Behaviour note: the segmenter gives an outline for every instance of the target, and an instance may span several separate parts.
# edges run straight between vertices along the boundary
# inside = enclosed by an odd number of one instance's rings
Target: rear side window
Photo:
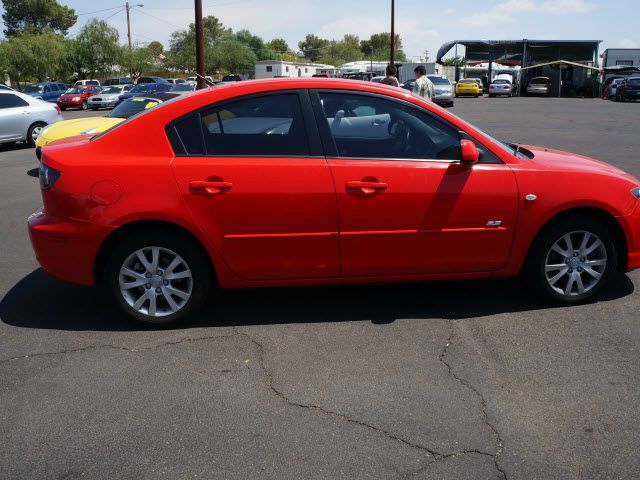
[[[0,94],[0,109],[7,108],[19,107],[28,106],[28,103],[24,100],[16,95],[12,94]]]
[[[199,154],[203,147],[206,154],[212,156],[236,155],[255,156],[306,156],[310,154],[300,102],[297,93],[287,93],[247,97],[209,108],[180,120],[174,124],[175,131],[181,141],[183,148],[173,148],[177,153],[185,151],[189,154]]]

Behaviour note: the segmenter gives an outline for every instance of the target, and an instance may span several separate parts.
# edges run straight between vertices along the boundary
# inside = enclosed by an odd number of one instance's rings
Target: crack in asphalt
[[[215,335],[199,337],[190,337],[174,340],[164,342],[146,347],[129,347],[110,344],[97,344],[51,352],[40,352],[0,359],[0,365],[13,361],[32,358],[79,353],[92,350],[105,349],[133,352],[140,352],[168,346],[178,345],[183,343],[203,341],[220,338],[230,338],[238,335],[235,331],[233,334],[225,335]]]
[[[497,428],[489,421],[487,409],[487,403],[483,395],[467,380],[455,373],[450,363],[445,358],[451,345],[452,345],[455,333],[454,330],[453,320],[448,320],[450,334],[440,356],[440,362],[445,365],[448,371],[449,375],[470,390],[480,399],[482,416],[484,422],[492,432],[496,440],[496,450],[495,454],[487,454],[493,458],[495,468],[503,479],[507,480],[507,476],[505,472],[499,465],[498,460],[504,449],[504,442]]]

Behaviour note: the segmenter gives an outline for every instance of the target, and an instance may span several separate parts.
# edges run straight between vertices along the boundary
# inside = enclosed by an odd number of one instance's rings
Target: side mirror
[[[462,163],[467,164],[474,164],[478,162],[479,158],[479,153],[477,148],[474,142],[470,140],[466,139],[462,139],[460,143],[461,143],[462,158]]]

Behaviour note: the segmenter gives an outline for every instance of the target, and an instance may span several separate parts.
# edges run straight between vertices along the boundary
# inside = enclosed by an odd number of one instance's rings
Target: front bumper
[[[90,99],[87,103],[90,108],[112,108],[116,106],[117,104],[117,99],[109,100],[105,100],[95,101]]]
[[[99,247],[113,228],[98,227],[93,224],[77,220],[50,216],[41,209],[31,215],[28,219],[28,227],[30,239],[37,259],[44,270],[53,277],[68,282],[86,285],[94,285],[94,264]]]
[[[74,102],[72,101],[61,101],[59,100],[55,103],[61,108],[80,108],[83,102],[83,101]]]

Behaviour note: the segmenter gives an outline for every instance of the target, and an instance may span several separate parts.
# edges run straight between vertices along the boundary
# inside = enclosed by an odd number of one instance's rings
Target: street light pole
[[[202,0],[195,0],[195,24],[196,46],[196,66],[197,88],[202,89],[206,87],[205,76],[204,40],[204,35],[202,13]]]
[[[130,10],[135,7],[143,7],[143,4],[138,4],[134,6],[130,6],[128,0],[125,4],[127,23],[127,30],[128,42],[130,66],[130,75],[133,79],[133,65],[132,44],[131,37],[130,16]]]
[[[395,20],[395,0],[391,0],[391,29],[390,52],[390,64],[395,66]]]

